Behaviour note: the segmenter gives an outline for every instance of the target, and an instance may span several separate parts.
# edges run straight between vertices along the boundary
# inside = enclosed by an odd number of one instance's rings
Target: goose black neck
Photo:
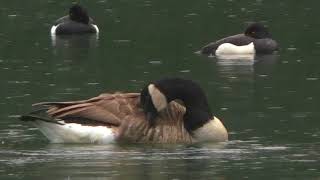
[[[199,85],[193,81],[179,78],[167,78],[155,82],[154,84],[158,87],[161,92],[165,94],[168,102],[178,99],[182,101],[186,108],[186,112],[184,116],[184,120],[185,128],[190,132],[202,126],[213,117],[213,115],[208,104],[206,95]]]

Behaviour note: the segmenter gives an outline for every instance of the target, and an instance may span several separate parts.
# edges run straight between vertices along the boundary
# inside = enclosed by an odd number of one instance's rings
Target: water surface
[[[320,175],[319,171],[320,127],[319,119],[320,95],[319,71],[320,67],[319,55],[320,41],[316,34],[320,31],[320,22],[314,19],[320,15],[317,8],[320,4],[318,1],[298,2],[286,1],[258,1],[248,2],[236,0],[223,2],[213,0],[176,2],[131,0],[115,1],[81,1],[98,24],[101,31],[99,35],[62,37],[52,38],[49,33],[52,22],[66,13],[69,2],[32,0],[26,1],[11,0],[0,3],[1,20],[0,39],[0,100],[0,179],[177,179],[241,179],[245,178],[258,179],[318,179]],[[36,128],[17,120],[17,116],[30,110],[32,103],[43,101],[73,100],[91,97],[104,92],[137,92],[147,82],[166,76],[178,76],[192,79],[198,82],[206,92],[213,112],[223,121],[230,133],[230,142],[224,144],[184,145],[116,145],[54,145],[49,143]],[[281,45],[280,51],[272,55],[255,57],[255,63],[245,60],[223,60],[212,57],[206,57],[194,53],[202,46],[216,39],[241,32],[249,21],[261,21],[269,27],[273,36]]]

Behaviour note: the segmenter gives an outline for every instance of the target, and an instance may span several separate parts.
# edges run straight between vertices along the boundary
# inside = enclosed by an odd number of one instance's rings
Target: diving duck
[[[220,56],[218,55],[237,54],[270,54],[277,50],[278,50],[278,44],[271,36],[267,27],[259,23],[255,22],[250,24],[243,33],[230,36],[224,38],[211,43],[201,48],[200,53],[207,55],[215,55]]]

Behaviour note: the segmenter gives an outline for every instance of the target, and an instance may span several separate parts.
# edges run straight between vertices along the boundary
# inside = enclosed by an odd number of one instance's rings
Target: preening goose
[[[52,143],[104,143],[117,142],[140,143],[192,143],[205,141],[216,142],[228,141],[228,133],[221,121],[212,115],[205,94],[198,84],[192,81],[178,78],[166,78],[152,82],[146,85],[140,93],[125,93],[103,94],[87,100],[63,102],[48,102],[38,103],[34,105],[37,109],[28,114],[21,116],[21,120],[30,122],[37,127]],[[176,102],[177,98],[184,104],[182,105]]]
[[[59,18],[52,27],[51,30],[51,34],[54,35],[77,34],[86,33],[99,33],[99,31],[98,27],[89,16],[87,12],[84,8],[77,4],[76,4],[69,8],[69,15]]]
[[[218,40],[214,42],[210,43],[202,48],[199,53],[207,55],[215,55],[220,56],[218,55],[235,54],[270,54],[278,49],[278,45],[276,41],[272,39],[267,27],[259,23],[251,23],[246,29],[244,33],[231,36]]]

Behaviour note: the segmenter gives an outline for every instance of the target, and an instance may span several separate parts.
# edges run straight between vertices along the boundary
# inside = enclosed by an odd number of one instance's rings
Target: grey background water
[[[320,144],[319,117],[320,39],[318,35],[320,31],[319,10],[320,2],[315,0],[308,1],[272,0],[242,1],[238,0],[222,1],[213,0],[193,1],[121,0],[81,1],[100,27],[101,32],[98,36],[76,36],[51,39],[49,31],[53,21],[65,14],[71,2],[32,0],[24,1],[13,0],[0,2],[0,141],[0,179],[241,179],[245,178],[256,179],[320,179]],[[103,92],[126,91],[138,91],[146,82],[165,76],[177,76],[193,79],[200,83],[206,92],[215,115],[222,119],[230,132],[230,142],[223,144],[209,144],[189,146],[181,145],[152,146],[148,145],[50,145],[40,132],[31,126],[17,120],[17,116],[31,109],[30,104],[41,101],[72,100],[91,97]],[[252,21],[260,21],[269,26],[273,36],[281,45],[280,51],[274,55],[256,57],[256,64],[242,60],[234,61],[226,61],[194,54],[200,47],[213,40],[243,31],[246,23]]]

